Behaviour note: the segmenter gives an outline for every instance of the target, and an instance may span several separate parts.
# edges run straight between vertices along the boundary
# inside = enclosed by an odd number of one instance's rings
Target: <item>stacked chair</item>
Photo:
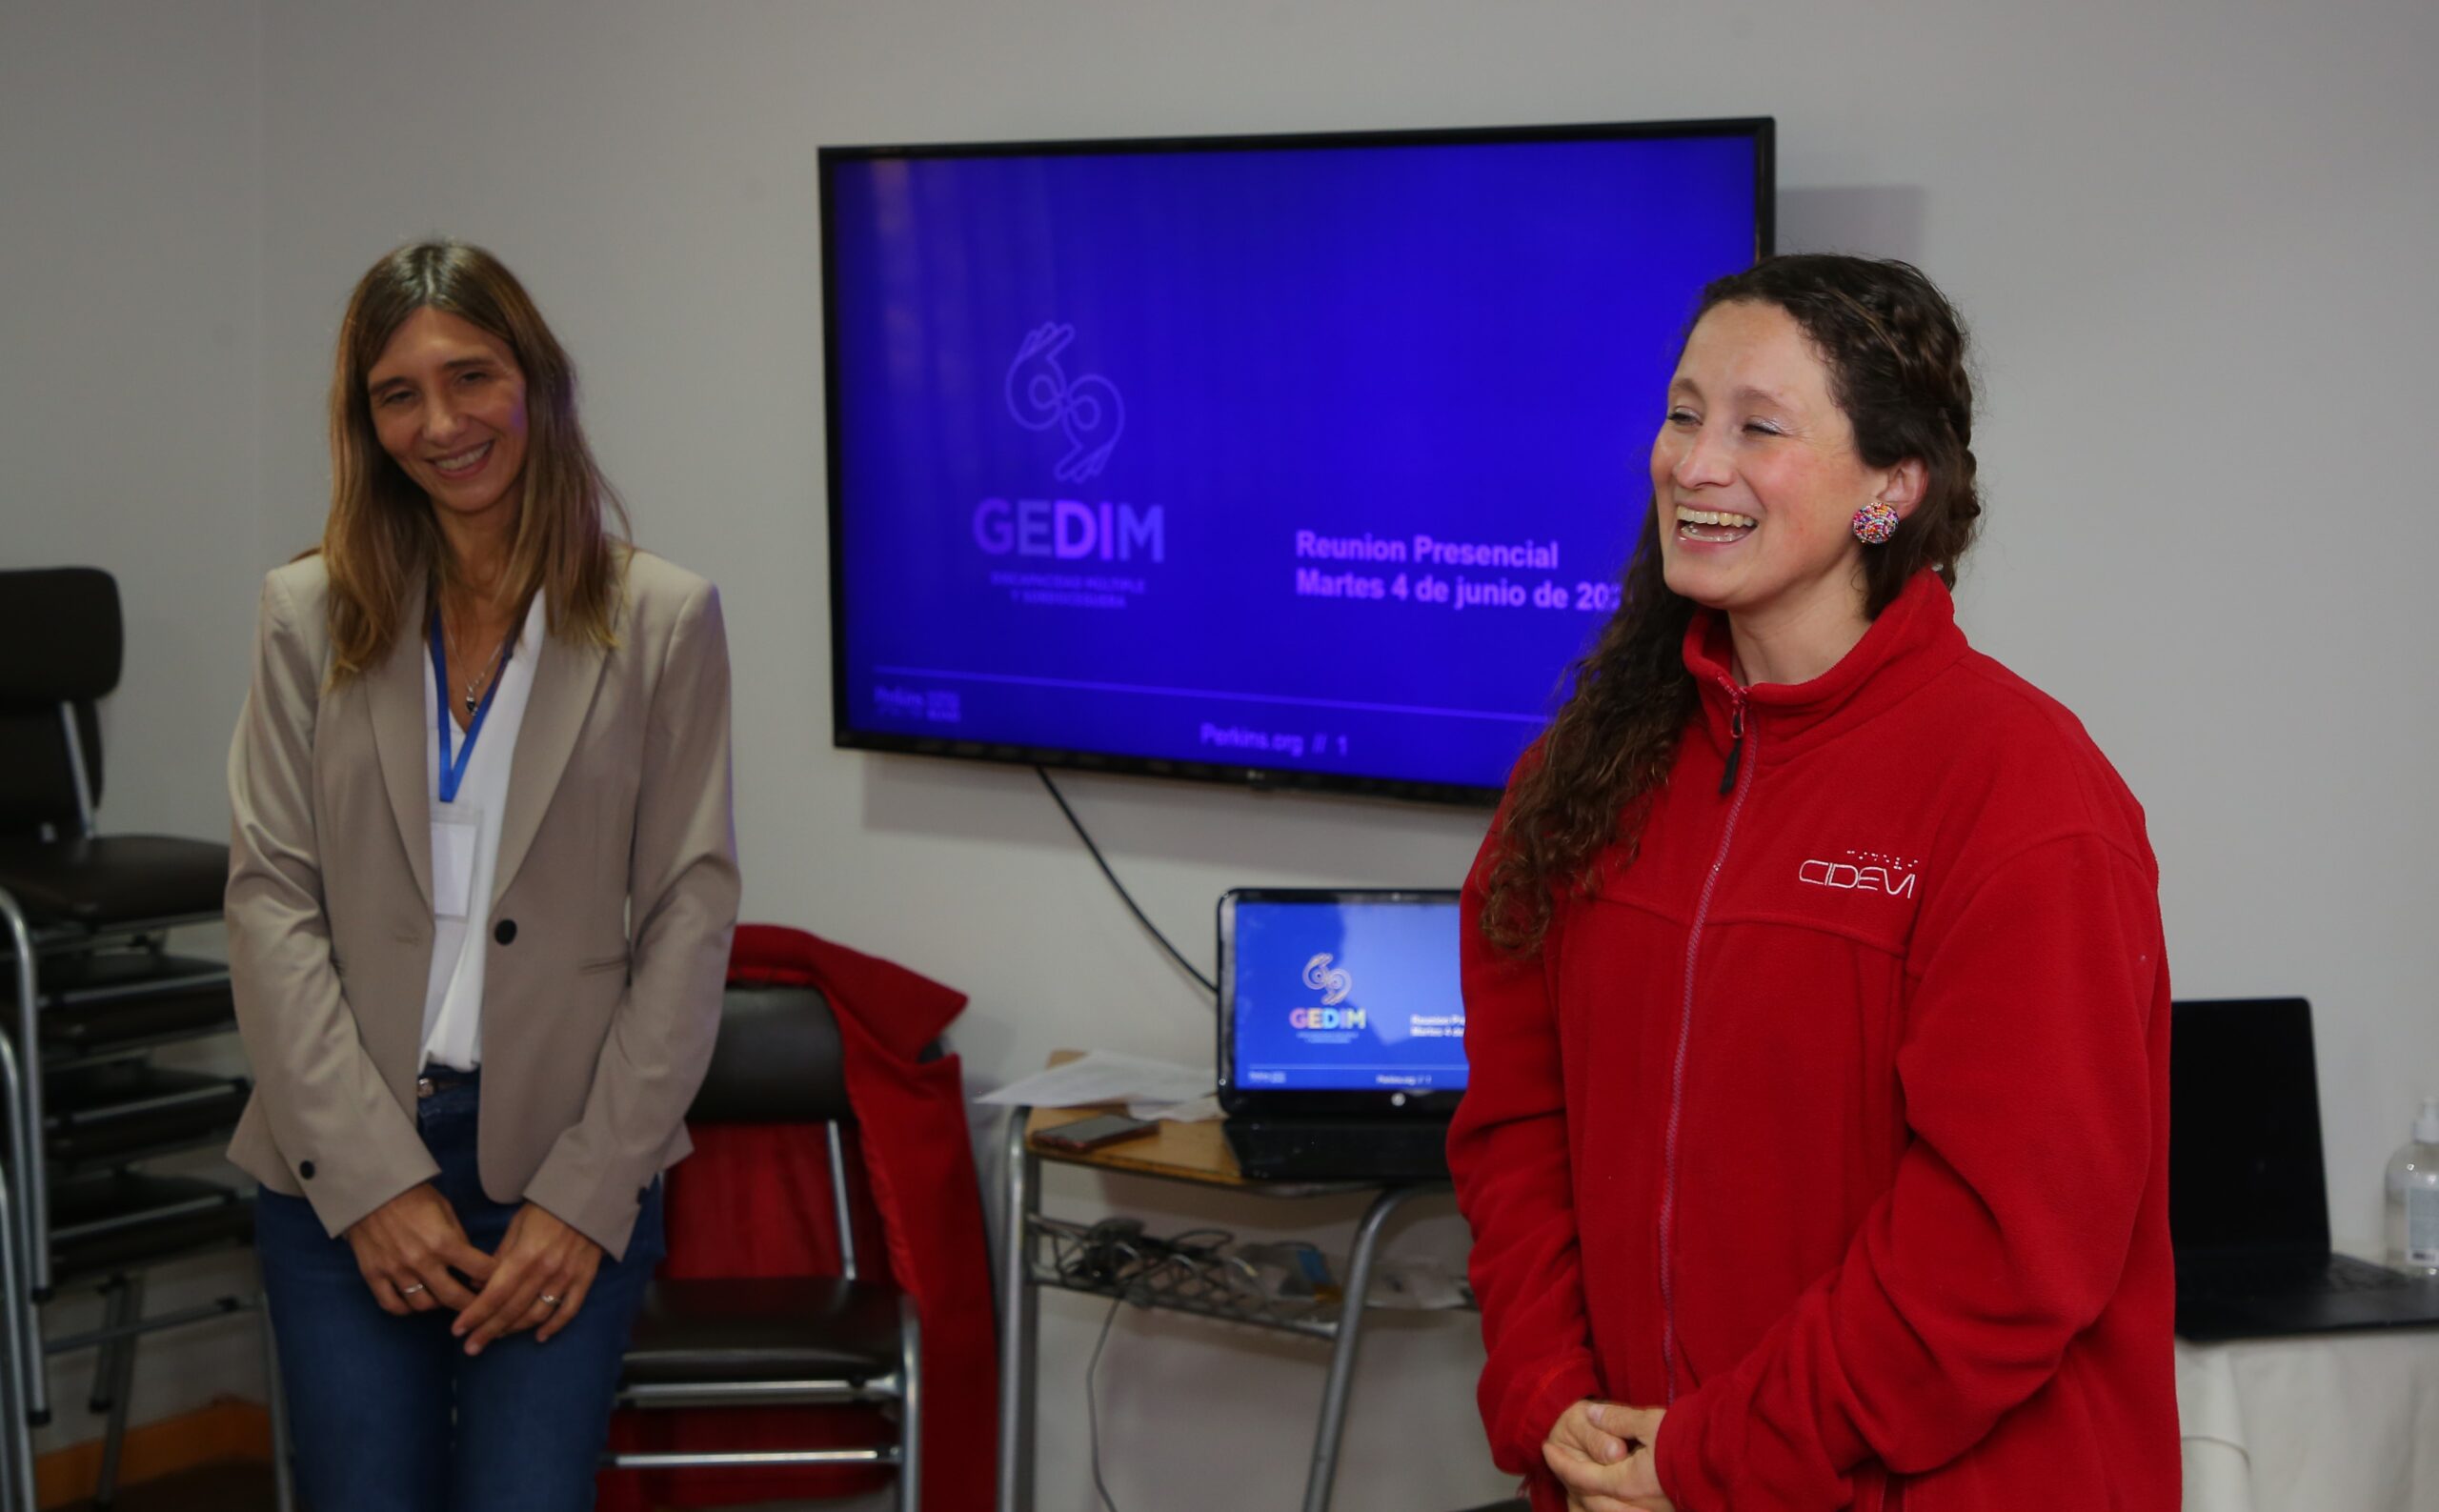
[[[252,1241],[252,1196],[236,1183],[147,1172],[145,1162],[227,1142],[250,1090],[244,1078],[169,1069],[151,1058],[160,1046],[234,1032],[233,999],[225,964],[168,953],[170,928],[218,921],[228,864],[226,846],[173,837],[99,835],[94,819],[103,781],[97,702],[118,683],[123,623],[114,579],[96,569],[0,572],[0,958],[10,974],[6,1033],[0,1035],[0,1126],[7,1138],[6,1193],[0,1196],[0,1422],[6,1448],[0,1512],[33,1512],[31,1428],[49,1421],[48,1357],[91,1348],[98,1354],[91,1407],[109,1414],[98,1502],[111,1502],[125,1434],[137,1342],[144,1335],[260,1306],[253,1293],[149,1317],[143,1307],[145,1270],[161,1262]],[[45,1341],[40,1304],[62,1291],[92,1289],[107,1299],[101,1327]],[[281,1508],[290,1506],[285,1447],[274,1389],[274,1438]],[[215,760],[217,741],[200,741],[181,758]]]

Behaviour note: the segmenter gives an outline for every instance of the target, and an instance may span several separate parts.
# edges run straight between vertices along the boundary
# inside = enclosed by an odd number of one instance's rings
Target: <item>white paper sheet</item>
[[[999,1106],[1073,1107],[1104,1103],[1138,1102],[1163,1106],[1188,1102],[1215,1090],[1215,1078],[1211,1070],[1097,1050],[979,1097],[978,1102]]]
[[[1216,1120],[1224,1117],[1215,1092],[1182,1102],[1172,1103],[1156,1100],[1130,1100],[1127,1105],[1128,1116],[1138,1119],[1165,1120],[1185,1123]]]

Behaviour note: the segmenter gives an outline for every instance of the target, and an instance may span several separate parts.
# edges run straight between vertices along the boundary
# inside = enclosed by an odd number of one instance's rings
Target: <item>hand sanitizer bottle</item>
[[[2439,1097],[2424,1099],[2408,1142],[2398,1148],[2389,1163],[2386,1172],[2387,1261],[2390,1267],[2413,1275],[2439,1278]]]

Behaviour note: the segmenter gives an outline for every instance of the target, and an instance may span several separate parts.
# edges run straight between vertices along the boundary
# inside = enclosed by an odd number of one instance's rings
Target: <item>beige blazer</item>
[[[640,552],[628,562],[614,650],[546,636],[514,753],[487,935],[478,1156],[483,1188],[495,1201],[534,1200],[621,1257],[650,1180],[691,1148],[682,1120],[711,1057],[739,893],[731,808],[729,668],[717,593],[707,581]],[[325,564],[312,556],[270,573],[262,593],[252,683],[229,758],[233,828],[226,913],[237,1017],[257,1084],[228,1153],[268,1189],[307,1199],[333,1236],[438,1169],[418,1137],[413,1110],[433,933],[428,796],[435,733],[424,710],[421,595],[381,665],[331,690]]]

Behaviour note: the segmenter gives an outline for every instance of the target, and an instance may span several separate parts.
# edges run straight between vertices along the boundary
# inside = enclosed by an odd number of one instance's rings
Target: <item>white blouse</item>
[[[424,729],[428,746],[427,785],[431,806],[435,933],[423,1019],[423,1064],[472,1070],[481,1060],[481,1018],[488,939],[487,925],[514,752],[534,680],[535,662],[545,627],[542,595],[535,594],[470,755],[463,751],[467,734],[451,721],[451,754],[467,763],[453,804],[440,802],[439,692],[429,654],[424,658]],[[450,677],[463,687],[464,670],[452,666]]]

